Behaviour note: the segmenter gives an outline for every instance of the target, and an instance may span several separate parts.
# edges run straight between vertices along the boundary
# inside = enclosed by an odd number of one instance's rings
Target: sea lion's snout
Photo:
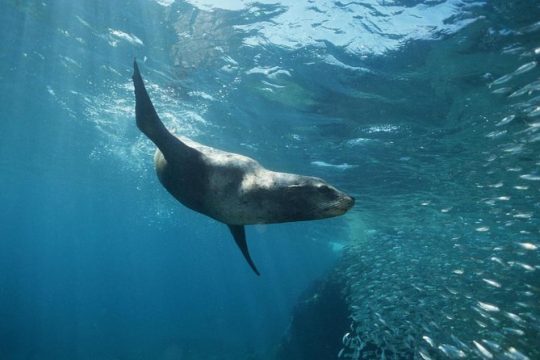
[[[353,207],[355,203],[355,198],[351,196],[347,195],[344,195],[340,203],[340,207],[344,210],[343,213],[344,213]]]
[[[326,209],[327,216],[330,217],[339,216],[344,214],[354,206],[355,202],[355,201],[354,197],[349,196],[345,194],[342,194],[339,198],[333,205]]]
[[[346,196],[346,201],[348,205],[348,209],[352,208],[354,206],[355,202],[355,198],[351,196]]]

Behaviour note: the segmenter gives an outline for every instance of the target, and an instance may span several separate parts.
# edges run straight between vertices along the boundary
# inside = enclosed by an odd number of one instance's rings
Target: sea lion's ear
[[[250,266],[257,275],[260,276],[260,274],[250,256],[246,240],[245,233],[245,229],[243,225],[228,225],[229,228],[234,238],[236,243]]]

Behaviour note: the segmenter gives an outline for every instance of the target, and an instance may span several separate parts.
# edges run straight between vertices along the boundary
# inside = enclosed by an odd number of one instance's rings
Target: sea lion
[[[321,219],[342,215],[354,205],[354,198],[338,190],[321,179],[314,177],[270,171],[261,166],[257,161],[245,156],[208,147],[183,137],[177,137],[168,131],[160,119],[147,92],[136,61],[135,61],[133,79],[136,102],[136,126],[158,147],[155,156],[155,165],[158,178],[167,191],[186,207],[210,217],[227,225],[245,258],[255,273],[259,273],[249,253],[245,236],[244,225],[277,223]]]

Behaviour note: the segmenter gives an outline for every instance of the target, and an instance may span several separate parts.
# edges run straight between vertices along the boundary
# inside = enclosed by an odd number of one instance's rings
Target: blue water
[[[534,1],[372,1],[358,2],[264,1],[252,4],[244,1],[5,1],[0,6],[0,135],[0,359],[274,359],[302,294],[334,268],[343,277],[351,324],[334,335],[342,344],[341,358],[456,358],[538,359],[540,355],[540,276],[540,201],[540,6]],[[234,244],[225,226],[179,205],[160,185],[153,171],[153,145],[135,128],[131,66],[134,56],[139,60],[149,91],[164,122],[177,133],[207,145],[253,157],[270,169],[322,177],[357,198],[356,207],[343,217],[323,221],[247,227],[250,252],[263,276],[255,277]]]

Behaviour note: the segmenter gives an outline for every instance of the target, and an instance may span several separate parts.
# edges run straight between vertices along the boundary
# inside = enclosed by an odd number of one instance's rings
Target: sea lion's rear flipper
[[[196,151],[185,144],[167,130],[158,115],[148,94],[137,63],[134,59],[134,72],[132,78],[135,90],[136,106],[136,122],[137,126],[162,152],[166,159],[173,158],[177,158],[185,155],[189,156],[193,155]]]
[[[240,249],[246,260],[255,273],[259,276],[260,274],[250,256],[246,240],[245,229],[243,225],[228,225],[229,228],[234,238],[236,243]]]
[[[157,145],[156,140],[168,132],[159,117],[148,94],[143,81],[137,62],[134,60],[134,72],[132,78],[134,84],[136,101],[136,121],[137,127]]]

